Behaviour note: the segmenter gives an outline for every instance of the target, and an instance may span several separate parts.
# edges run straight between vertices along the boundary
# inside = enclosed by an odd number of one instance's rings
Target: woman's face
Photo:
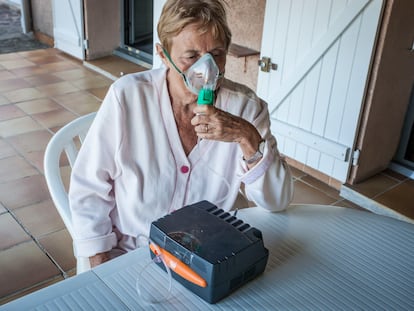
[[[200,58],[206,53],[210,53],[213,57],[221,73],[224,72],[227,52],[225,48],[225,44],[219,40],[214,38],[211,32],[207,32],[200,34],[198,24],[190,24],[183,29],[178,35],[172,38],[170,55],[172,60],[183,73]],[[190,93],[186,96],[191,96],[195,98],[197,97],[187,89],[181,76],[172,66],[168,61],[164,61],[170,69],[169,72],[169,87],[177,88],[183,92]]]

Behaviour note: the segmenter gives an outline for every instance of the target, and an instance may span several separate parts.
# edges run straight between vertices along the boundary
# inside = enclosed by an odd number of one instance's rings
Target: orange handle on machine
[[[207,287],[207,282],[199,275],[187,265],[185,264],[173,255],[164,249],[150,242],[150,248],[153,253],[158,256],[162,255],[165,262],[169,268],[182,277],[187,280],[201,287]]]

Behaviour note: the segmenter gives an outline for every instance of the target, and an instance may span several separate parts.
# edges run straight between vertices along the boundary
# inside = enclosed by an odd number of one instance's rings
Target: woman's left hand
[[[210,105],[197,105],[193,111],[195,115],[191,121],[191,123],[194,127],[198,137],[203,139],[216,140],[226,142],[235,142],[239,143],[245,158],[251,157],[258,149],[259,144],[262,139],[258,131],[250,122]]]

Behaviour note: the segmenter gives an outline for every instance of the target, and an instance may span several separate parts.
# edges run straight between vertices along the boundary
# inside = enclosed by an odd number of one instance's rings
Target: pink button
[[[184,173],[188,173],[189,169],[189,167],[184,165],[181,167],[181,172]]]

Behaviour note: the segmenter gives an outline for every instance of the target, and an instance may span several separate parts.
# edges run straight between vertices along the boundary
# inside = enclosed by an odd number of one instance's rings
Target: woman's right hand
[[[109,252],[102,252],[104,253],[99,253],[93,256],[89,257],[89,260],[91,268],[93,268],[109,260],[110,259],[109,254]]]

